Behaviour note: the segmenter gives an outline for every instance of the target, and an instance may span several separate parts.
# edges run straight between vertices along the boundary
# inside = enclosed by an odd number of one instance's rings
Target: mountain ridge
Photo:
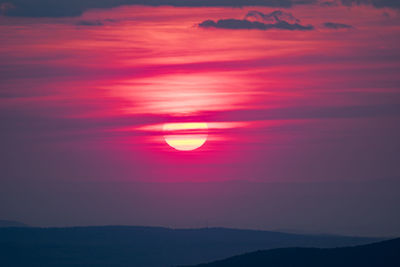
[[[0,220],[0,227],[28,227],[30,226],[26,224],[18,221],[12,220]]]
[[[133,226],[80,226],[78,227],[60,227],[44,228],[32,227],[24,228],[20,227],[0,228],[0,257],[6,266],[30,266],[35,263],[39,266],[75,266],[83,263],[87,265],[108,266],[161,267],[169,266],[197,264],[203,262],[209,262],[223,258],[258,250],[294,246],[317,247],[333,247],[364,244],[370,243],[382,239],[355,237],[304,235],[267,231],[234,229],[226,228],[176,229],[161,227]]]
[[[381,266],[390,267],[400,266],[400,258],[398,253],[400,250],[400,238],[395,238],[370,244],[355,246],[336,248],[302,248],[298,247],[288,248],[280,248],[268,250],[262,250],[235,256],[229,258],[208,263],[188,266],[175,266],[178,267],[239,267],[243,266],[250,267],[278,266],[281,267],[313,267],[322,266],[331,267],[335,266],[348,267],[352,266],[375,267]]]

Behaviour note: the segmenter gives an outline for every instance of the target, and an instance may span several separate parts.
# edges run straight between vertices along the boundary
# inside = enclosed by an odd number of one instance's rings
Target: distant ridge
[[[38,266],[42,267],[55,266],[123,266],[146,267],[163,267],[196,264],[217,260],[252,251],[288,247],[332,247],[356,245],[371,243],[382,239],[353,237],[306,235],[292,234],[268,231],[245,230],[221,228],[184,229],[174,229],[158,227],[111,226],[91,227],[44,228],[27,227],[23,228],[19,227],[0,228],[0,257],[2,266]]]
[[[29,226],[21,222],[9,220],[0,220],[0,227],[27,227]]]
[[[202,264],[191,266],[192,267],[263,267],[268,266],[291,267],[318,267],[322,266],[327,267],[358,267],[396,267],[400,266],[400,238],[390,240],[366,245],[350,247],[325,249],[315,248],[288,248],[274,249],[262,251],[258,251],[228,258],[224,260],[217,261],[206,264]]]

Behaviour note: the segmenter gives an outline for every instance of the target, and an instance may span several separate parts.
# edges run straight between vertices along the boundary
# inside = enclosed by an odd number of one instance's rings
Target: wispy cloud
[[[320,2],[320,6],[327,7],[338,6],[338,5],[337,1],[333,0],[335,1],[326,1]]]
[[[354,27],[352,26],[347,24],[331,22],[325,22],[323,25],[324,28],[331,29],[350,29]]]
[[[400,1],[396,0],[341,0],[342,4],[347,6],[358,5],[371,5],[377,8],[386,8],[384,7],[393,8],[400,8]]]
[[[79,26],[101,26],[105,24],[102,21],[98,20],[81,20],[75,23],[75,24]]]

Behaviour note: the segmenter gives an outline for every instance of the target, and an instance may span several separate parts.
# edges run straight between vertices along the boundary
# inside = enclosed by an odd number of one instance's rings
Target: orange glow
[[[189,151],[194,150],[202,146],[206,142],[207,138],[207,133],[208,127],[207,123],[170,123],[164,124],[163,128],[164,134],[165,132],[164,138],[167,144],[177,150],[182,151]]]

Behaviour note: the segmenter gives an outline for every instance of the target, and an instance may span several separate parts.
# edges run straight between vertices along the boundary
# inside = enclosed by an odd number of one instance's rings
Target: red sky
[[[328,204],[315,207],[315,212],[295,223],[287,222],[290,215],[314,207],[309,200],[321,201],[322,195],[330,195],[328,185],[345,188],[330,196],[331,201],[347,196],[351,207],[372,208],[375,217],[383,218],[370,226],[357,226],[357,217],[348,210],[337,209],[335,215],[348,218],[351,228],[327,222],[318,226],[320,231],[359,234],[387,235],[400,232],[400,216],[394,216],[395,203],[400,204],[399,194],[384,186],[375,199],[373,183],[398,183],[400,172],[399,156],[400,150],[400,87],[400,20],[398,9],[369,6],[324,6],[313,4],[288,8],[254,7],[205,7],[201,8],[126,6],[109,9],[88,10],[76,17],[40,18],[0,16],[0,96],[2,181],[6,206],[0,206],[0,215],[40,225],[105,224],[109,223],[162,225],[188,227],[201,225],[201,220],[221,226],[278,228],[286,221],[285,228],[315,229],[310,218],[319,217]],[[267,14],[277,10],[290,13],[303,25],[313,25],[313,30],[203,28],[198,25],[205,20],[235,19],[242,20],[252,9]],[[161,125],[169,122],[208,122],[208,141],[199,149],[189,152],[176,151],[165,143]],[[79,209],[80,217],[57,219],[49,215],[40,218],[34,210],[54,213],[53,206],[37,207],[44,203],[36,198],[42,194],[53,197],[70,211],[76,208],[74,193],[66,194],[58,184],[75,184],[78,196],[91,205]],[[111,213],[106,210],[97,210],[93,220],[84,217],[87,210],[96,210],[94,199],[109,198],[112,204],[122,206],[121,212],[108,219]],[[270,189],[252,191],[254,184],[279,186],[284,192],[268,199],[269,203],[276,202],[278,206],[267,206],[263,197]],[[169,216],[154,216],[163,209],[160,202],[164,195],[166,199],[177,198],[189,204],[183,206],[172,201]],[[230,212],[225,219],[217,215],[230,204],[250,209],[249,214]],[[202,183],[201,196],[210,196],[215,206],[187,194],[193,190],[193,184]],[[184,210],[190,214],[190,207],[205,211],[192,220],[179,220],[177,214]],[[244,198],[238,205],[236,197],[242,193],[233,180],[253,184],[242,190],[255,199]],[[23,197],[17,197],[23,192],[34,202],[28,214]],[[348,28],[326,28],[325,22],[345,24]],[[354,197],[359,186],[367,188],[360,199]],[[291,196],[304,194],[303,202],[294,200]],[[128,209],[141,216],[126,215]],[[138,205],[146,198],[149,206]],[[295,207],[289,209],[287,202],[294,203]],[[180,184],[174,189],[167,184]],[[52,190],[63,192],[53,195]],[[382,207],[389,209],[382,214]]]

